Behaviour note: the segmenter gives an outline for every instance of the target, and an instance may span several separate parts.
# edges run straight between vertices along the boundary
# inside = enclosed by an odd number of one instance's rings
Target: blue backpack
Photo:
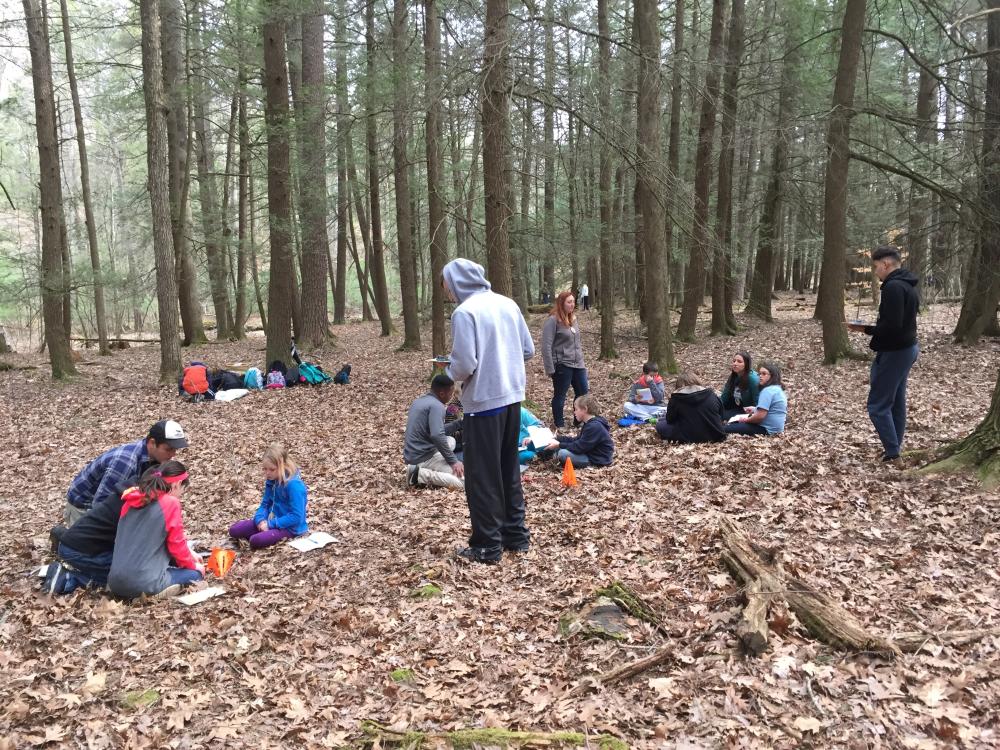
[[[298,367],[298,374],[306,383],[315,385],[327,383],[331,380],[330,376],[318,367],[308,362],[302,362]]]
[[[260,368],[252,367],[247,369],[244,375],[244,387],[250,390],[262,390],[264,386],[263,377]]]

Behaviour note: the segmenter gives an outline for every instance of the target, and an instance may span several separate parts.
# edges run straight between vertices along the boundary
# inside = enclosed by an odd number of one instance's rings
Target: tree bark
[[[347,38],[346,25],[347,15],[346,0],[337,0],[336,29],[337,51],[336,55],[337,149],[337,224],[336,281],[334,289],[334,324],[341,324],[345,322],[346,303],[347,233],[348,210],[350,197],[347,181],[347,157],[346,152],[347,130],[350,126],[350,106],[348,102],[347,79]]]
[[[408,83],[406,52],[408,40],[408,15],[407,0],[394,0],[392,36],[393,42],[393,74],[394,90],[393,113],[393,142],[394,186],[399,274],[404,330],[403,350],[417,350],[421,348],[417,293],[417,283],[414,264],[413,221],[408,173],[409,169],[406,145],[408,126],[407,95]]]
[[[866,0],[847,0],[842,31],[840,55],[826,141],[828,157],[824,188],[824,249],[816,311],[822,325],[825,363],[832,364],[852,353],[844,318],[844,293],[846,274],[847,224],[850,122],[854,100],[857,68],[866,10]]]
[[[263,26],[265,110],[265,122],[267,130],[269,227],[270,231],[270,272],[268,286],[268,315],[266,357],[265,365],[276,360],[290,361],[290,353],[294,273],[292,261],[290,181],[288,77],[285,56],[285,23],[281,15],[281,6],[272,1],[268,6],[269,15]]]
[[[247,317],[246,290],[248,263],[248,216],[250,208],[249,197],[249,166],[250,154],[249,133],[246,112],[246,79],[241,50],[241,59],[238,71],[238,174],[237,264],[235,311],[235,336],[241,340],[246,338],[246,325]]]
[[[909,201],[910,205],[907,226],[908,265],[911,271],[919,277],[922,289],[926,289],[930,255],[930,233],[927,226],[930,210],[930,194],[924,187],[911,181]],[[929,71],[921,68],[919,72],[916,113],[917,124],[915,138],[917,144],[929,150],[933,149],[937,136],[936,124],[937,106],[937,81]]]
[[[679,184],[680,172],[681,113],[684,80],[683,73],[687,52],[684,46],[684,26],[685,0],[675,0],[674,35],[672,61],[671,88],[667,166],[667,174],[670,184]],[[665,251],[668,269],[674,269],[681,264],[676,260],[673,249],[673,234],[675,218],[678,214],[679,204],[677,197],[680,191],[671,190],[667,200],[668,209],[664,232]],[[679,274],[670,273],[664,290],[668,299],[668,304],[674,304],[674,290],[679,287]]]
[[[613,199],[611,189],[612,174],[611,155],[611,145],[608,134],[612,124],[610,62],[610,32],[608,20],[608,0],[598,0],[599,71],[598,76],[599,119],[602,128],[599,175],[600,211],[600,263],[602,280],[601,297],[599,301],[601,319],[600,360],[616,359],[614,334],[615,306],[613,276],[613,260],[611,236],[613,229]]]
[[[327,285],[327,269],[329,254],[329,241],[327,231],[327,175],[325,125],[326,95],[324,76],[324,12],[322,0],[311,0],[304,10],[302,18],[301,73],[301,117],[299,128],[301,149],[300,194],[299,204],[302,229],[302,285],[301,304],[302,326],[300,337],[306,346],[313,347],[323,344],[329,336]]]
[[[707,64],[708,68],[702,99],[695,167],[694,198],[694,210],[689,262],[685,280],[685,293],[678,328],[678,338],[684,341],[692,341],[695,337],[698,312],[704,298],[706,275],[706,263],[709,256],[708,219],[712,156],[721,73],[719,63],[722,52],[723,32],[726,0],[713,0],[713,7]]]
[[[444,294],[440,283],[442,271],[448,257],[447,240],[447,228],[443,187],[442,129],[441,125],[442,107],[442,92],[440,68],[440,34],[441,20],[438,15],[436,0],[424,0],[425,15],[424,36],[425,66],[425,91],[426,105],[425,134],[427,167],[431,281],[432,355],[443,355],[448,351],[444,311]]]
[[[198,298],[196,270],[187,243],[187,201],[190,179],[188,169],[190,150],[188,131],[187,85],[185,72],[186,46],[185,30],[187,25],[181,0],[160,0],[163,79],[167,106],[168,172],[172,235],[183,339],[184,346],[206,341],[203,319]]]
[[[68,78],[72,100],[80,163],[80,172],[82,195],[93,278],[96,323],[100,354],[107,355],[111,353],[108,343],[108,337],[104,293],[104,283],[101,272],[101,264],[91,192],[85,133],[75,71],[70,24],[66,0],[60,0],[60,5]]]
[[[160,20],[157,0],[140,0],[140,11],[142,38],[142,59],[147,138],[147,182],[151,205],[153,244],[156,272],[157,301],[160,338],[160,382],[172,383],[182,369],[178,333],[178,304],[169,196],[166,103],[164,96],[160,42]]]
[[[648,357],[666,371],[677,371],[669,322],[669,310],[664,292],[664,248],[663,201],[660,193],[661,147],[659,94],[660,90],[660,38],[656,0],[634,0],[635,26],[639,44],[640,58],[638,66],[636,200],[642,219],[640,239],[646,274],[645,286],[648,333]]]
[[[376,114],[377,110],[376,93],[374,18],[375,8],[374,0],[366,0],[366,137],[369,187],[369,209],[371,221],[371,261],[368,267],[371,272],[374,287],[376,311],[381,325],[381,336],[389,336],[393,329],[389,305],[384,263],[384,253],[381,216],[379,174],[379,162],[376,135],[377,125]]]
[[[42,307],[45,331],[44,341],[49,350],[53,378],[60,379],[77,374],[71,357],[70,331],[65,325],[63,313],[63,295],[68,286],[63,260],[65,237],[63,204],[50,50],[39,0],[23,0],[28,36],[35,107],[36,133],[39,156],[39,174],[42,247],[41,252],[41,281]]]
[[[541,257],[544,281],[554,300],[557,295],[555,287],[555,239],[555,159],[554,126],[555,68],[554,17],[554,0],[545,0],[544,41],[544,70],[543,87],[545,92],[543,114],[543,229]]]
[[[733,175],[735,155],[739,76],[744,44],[744,0],[732,0],[732,6],[725,58],[726,75],[724,85],[718,179],[712,295],[711,335],[735,335],[737,328],[731,305],[727,305],[726,290],[730,283],[734,250],[733,245],[732,210]]]

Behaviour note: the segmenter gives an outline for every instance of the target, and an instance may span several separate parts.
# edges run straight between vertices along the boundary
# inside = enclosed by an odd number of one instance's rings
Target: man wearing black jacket
[[[908,375],[918,355],[916,316],[919,310],[918,278],[911,272],[900,267],[901,260],[898,249],[893,246],[879,246],[872,253],[875,273],[882,282],[878,320],[874,326],[850,324],[849,330],[866,333],[872,337],[869,347],[877,353],[871,367],[870,388],[867,406],[869,414],[884,447],[883,462],[898,460],[906,425],[906,391]]]

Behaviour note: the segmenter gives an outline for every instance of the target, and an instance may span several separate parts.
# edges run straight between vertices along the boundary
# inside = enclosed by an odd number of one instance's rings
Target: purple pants
[[[284,539],[294,537],[292,532],[282,529],[269,529],[265,531],[258,531],[257,527],[252,519],[237,521],[229,529],[229,535],[234,538],[248,540],[252,549],[262,549],[273,545]]]

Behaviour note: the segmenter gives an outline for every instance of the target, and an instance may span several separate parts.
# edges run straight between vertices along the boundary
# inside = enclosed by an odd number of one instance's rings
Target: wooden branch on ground
[[[829,645],[851,651],[875,652],[888,657],[900,656],[900,649],[891,641],[869,632],[859,620],[828,597],[812,589],[802,581],[790,576],[786,576],[761,548],[753,544],[738,523],[725,515],[720,522],[721,533],[730,559],[727,563],[748,587],[757,581],[762,592],[783,597],[800,621],[815,638]]]
[[[160,343],[160,338],[148,338],[150,339],[134,338],[108,337],[109,344],[113,345],[120,342],[127,343]],[[81,337],[73,336],[70,340],[84,343],[85,345],[92,344],[99,344],[99,339],[95,337]]]
[[[1000,627],[980,629],[937,632],[929,631],[914,631],[898,633],[893,639],[903,653],[916,653],[925,645],[929,643],[938,643],[944,645],[966,645],[979,640],[987,636],[1000,635]]]
[[[767,614],[773,594],[762,592],[760,580],[756,579],[747,586],[745,593],[747,601],[740,620],[737,624],[736,631],[737,636],[746,651],[755,656],[759,656],[767,649],[769,628],[767,620]]]

